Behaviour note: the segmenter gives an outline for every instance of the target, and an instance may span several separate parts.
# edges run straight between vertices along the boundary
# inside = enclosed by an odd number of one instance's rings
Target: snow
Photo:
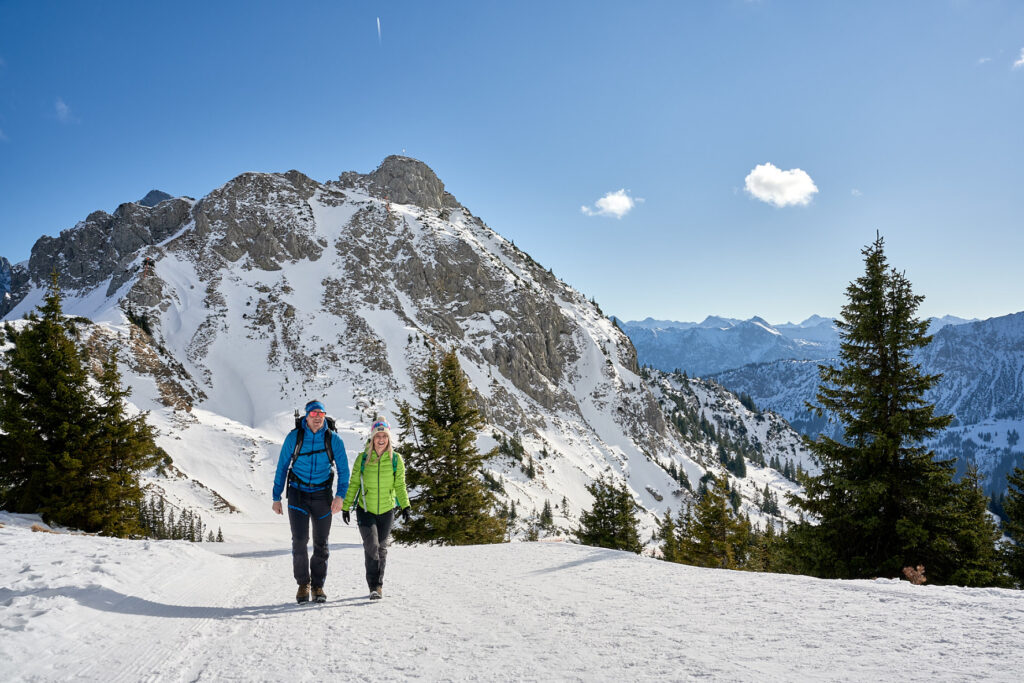
[[[454,548],[391,546],[383,602],[369,603],[362,577],[362,552],[355,527],[334,524],[326,604],[294,605],[286,522],[267,525],[263,541],[199,545],[174,541],[134,541],[28,531],[29,518],[0,513],[0,680],[149,680],[172,681],[268,680],[409,680],[676,680],[696,677],[735,681],[846,680],[1018,680],[1011,659],[1024,623],[1024,593],[1009,590],[922,586],[892,580],[844,581],[694,568],[625,553],[563,543],[522,543]]]

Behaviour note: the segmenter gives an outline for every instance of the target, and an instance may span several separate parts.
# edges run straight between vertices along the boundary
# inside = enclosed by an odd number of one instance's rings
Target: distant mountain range
[[[813,315],[802,322],[773,325],[756,316],[747,320],[710,316],[700,323],[657,320],[650,318],[640,321],[618,322],[635,346],[641,363],[666,372],[680,370],[692,375],[703,376],[741,367],[748,364],[792,359],[819,360],[836,357],[839,346],[838,331],[832,319]],[[960,325],[973,321],[951,316],[931,319],[931,333],[949,325]]]
[[[839,427],[806,411],[805,401],[814,401],[818,388],[818,365],[835,362],[839,337],[832,321],[815,315],[802,323],[770,326],[761,317],[743,321],[711,316],[700,324],[648,320],[620,324],[637,348],[639,363],[661,369],[681,369],[691,375],[707,376],[735,393],[750,395],[758,407],[778,412],[798,431],[811,435],[826,432],[839,437]],[[941,458],[956,458],[959,472],[975,463],[987,480],[989,490],[1002,491],[1006,473],[1024,462],[1024,448],[1019,435],[1024,429],[1024,312],[981,321],[948,316],[930,319],[934,341],[916,356],[926,373],[944,375],[938,385],[927,397],[943,413],[956,415],[954,424],[930,444]]]

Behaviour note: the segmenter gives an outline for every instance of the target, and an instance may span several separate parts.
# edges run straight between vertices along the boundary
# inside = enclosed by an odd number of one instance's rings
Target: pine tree
[[[75,345],[76,329],[62,314],[60,290],[54,273],[43,304],[27,317],[27,324],[19,331],[9,324],[5,325],[5,339],[13,345],[5,352],[5,366],[0,377],[0,505],[11,512],[39,513],[47,523],[74,526],[78,520],[68,509],[75,482],[86,475],[80,457],[88,451],[89,439],[96,423],[83,356]]]
[[[681,561],[681,556],[679,546],[678,529],[677,524],[672,515],[671,510],[665,512],[665,516],[658,526],[658,535],[662,542],[661,547],[662,559],[669,562],[677,563]]]
[[[698,500],[690,515],[687,526],[687,534],[679,536],[680,557],[683,563],[704,567],[738,569],[745,565],[751,533],[749,523],[735,515],[729,500],[729,489],[726,475],[719,477],[711,475],[705,496]]]
[[[114,356],[104,361],[97,397],[89,386],[87,355],[78,346],[75,325],[63,315],[60,290],[55,272],[42,305],[27,317],[28,323],[19,332],[11,325],[5,326],[5,336],[12,345],[6,352],[6,366],[0,377],[0,505],[12,511],[39,513],[47,522],[110,535],[126,536],[141,533],[142,497],[137,475],[158,463],[159,450],[152,441],[152,429],[145,424],[145,415],[126,419],[123,400],[129,393],[121,387]]]
[[[92,519],[105,534],[123,537],[143,533],[135,513],[144,498],[139,479],[142,472],[155,466],[162,460],[163,452],[155,443],[155,432],[146,420],[148,413],[142,413],[130,418],[126,413],[125,399],[130,395],[130,389],[123,387],[117,365],[117,354],[112,352],[104,362],[102,373],[99,379],[98,428],[90,453],[86,457],[89,471],[92,472],[91,483],[83,493],[83,499],[87,500]]]
[[[639,554],[642,550],[639,534],[639,524],[636,515],[636,504],[626,484],[616,485],[611,476],[600,478],[587,485],[587,489],[594,498],[594,505],[590,510],[582,512],[580,516],[580,526],[574,533],[581,544],[599,547],[630,551]]]
[[[1008,477],[1008,487],[1004,501],[1006,516],[1003,525],[1004,532],[1014,542],[1006,546],[1004,550],[1007,570],[1018,586],[1024,586],[1024,469],[1017,467]]]
[[[424,542],[441,545],[460,545],[503,542],[506,532],[505,521],[491,513],[497,507],[493,493],[484,485],[480,472],[484,461],[495,453],[480,454],[475,445],[476,434],[484,422],[473,404],[470,388],[454,351],[448,351],[439,361],[433,356],[414,384],[421,405],[416,410],[404,409],[399,423],[416,442],[399,444],[399,449],[405,456],[407,484],[410,490],[414,516],[409,524],[395,530],[395,539],[404,542]]]
[[[992,519],[987,513],[988,500],[981,488],[977,466],[971,465],[958,485],[958,496],[954,505],[954,512],[959,518],[954,539],[955,555],[948,583],[965,586],[992,586],[1003,582],[1003,568],[996,544],[1001,535]]]
[[[803,523],[791,529],[809,573],[838,578],[897,577],[905,566],[925,565],[930,581],[942,583],[952,578],[957,535],[962,524],[953,510],[959,494],[953,480],[953,462],[937,460],[922,444],[948,426],[953,416],[935,414],[934,406],[925,402],[924,394],[938,382],[940,376],[923,374],[919,364],[913,363],[913,353],[932,341],[927,332],[928,322],[915,316],[923,297],[914,294],[906,277],[888,266],[881,236],[863,250],[866,272],[846,288],[848,300],[837,323],[840,333],[840,366],[819,366],[818,405],[806,404],[820,417],[827,414],[840,420],[845,431],[842,442],[825,436],[805,441],[821,468],[819,475],[805,479],[806,495],[793,501],[803,510],[819,520],[818,524]]]
[[[554,526],[553,515],[553,511],[549,500],[546,499],[539,518],[539,523],[540,527],[546,530],[552,530]]]

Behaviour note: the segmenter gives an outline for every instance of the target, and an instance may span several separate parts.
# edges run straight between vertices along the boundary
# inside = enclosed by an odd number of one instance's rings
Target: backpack
[[[336,423],[334,418],[329,416],[325,418],[327,429],[324,437],[325,451],[312,451],[305,455],[311,455],[322,452],[326,452],[328,456],[332,470],[329,480],[319,483],[311,483],[301,480],[293,473],[292,468],[300,452],[304,438],[305,431],[304,418],[296,407],[294,414],[296,437],[294,450],[288,468],[288,475],[287,479],[289,483],[294,482],[309,487],[324,487],[329,488],[333,482],[334,472],[337,468],[333,452],[332,434],[336,432]]]

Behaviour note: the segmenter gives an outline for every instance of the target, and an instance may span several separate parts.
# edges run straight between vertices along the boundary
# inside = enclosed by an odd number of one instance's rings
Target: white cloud
[[[980,65],[993,61],[990,57],[982,57],[977,60],[977,64]]]
[[[769,162],[755,167],[745,178],[745,190],[759,200],[781,207],[793,205],[808,205],[812,197],[818,190],[810,176],[799,168],[783,171]]]
[[[645,200],[641,198],[633,198],[628,195],[628,191],[623,189],[613,192],[609,192],[595,202],[595,208],[585,206],[581,206],[581,212],[589,216],[594,216],[599,215],[613,217],[620,219],[632,210],[637,203],[641,203]]]
[[[863,196],[863,192],[856,188],[852,188],[854,189],[851,189],[851,195],[855,197],[859,197]]]
[[[1014,69],[1024,67],[1024,48],[1022,48],[1020,57],[1014,62],[1013,67]]]
[[[67,123],[72,121],[72,115],[69,106],[64,102],[62,98],[58,97],[55,103],[55,111],[57,119],[62,123]]]

